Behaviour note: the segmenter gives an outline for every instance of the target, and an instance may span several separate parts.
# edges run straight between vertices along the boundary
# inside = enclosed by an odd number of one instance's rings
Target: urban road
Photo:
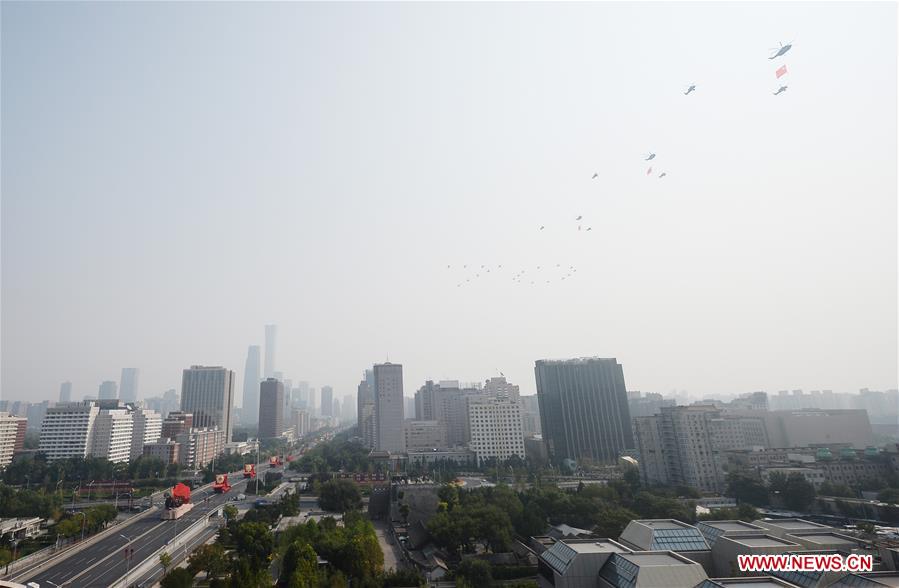
[[[128,572],[153,555],[192,524],[206,516],[212,511],[226,503],[243,490],[247,482],[242,476],[242,471],[228,475],[232,490],[222,494],[214,494],[210,488],[193,492],[191,498],[194,508],[179,519],[173,520],[160,520],[162,510],[157,511],[159,516],[153,514],[124,527],[120,533],[113,533],[96,543],[31,577],[26,581],[35,582],[41,587],[90,588],[105,588],[125,577]],[[125,556],[126,547],[134,550],[129,562]],[[267,468],[263,466],[259,471],[260,475]],[[183,555],[172,553],[173,558]]]

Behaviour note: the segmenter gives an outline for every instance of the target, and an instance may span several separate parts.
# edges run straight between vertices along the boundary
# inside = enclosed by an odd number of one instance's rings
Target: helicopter
[[[770,50],[776,50],[776,53],[772,56],[767,59],[772,60],[787,53],[792,47],[792,41],[785,45],[781,42],[779,42],[780,48],[773,48]]]
[[[690,85],[684,93],[684,95],[688,95],[692,92],[695,91],[696,87],[695,85]]]
[[[772,94],[775,95],[775,96],[786,91],[787,90],[787,86],[785,85],[783,86],[781,86],[777,91]]]
[[[653,159],[657,156],[656,155],[655,153],[649,153],[646,157],[644,161],[648,161]]]

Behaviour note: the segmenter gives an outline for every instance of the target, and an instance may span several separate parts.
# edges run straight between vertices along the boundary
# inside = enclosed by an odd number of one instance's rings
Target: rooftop
[[[774,527],[787,530],[818,530],[829,529],[829,527],[801,519],[769,519],[765,520],[758,520],[752,523],[766,527]]]
[[[669,552],[638,552],[636,553],[623,553],[619,556],[638,566],[644,567],[659,566],[688,565],[695,565],[693,562],[680,558]]]
[[[790,536],[793,537],[800,538],[807,541],[828,545],[832,545],[836,543],[840,543],[849,546],[855,546],[859,544],[859,542],[853,538],[835,533],[799,533]]]
[[[762,527],[741,521],[735,520],[724,520],[720,521],[701,521],[700,523],[725,532],[736,531],[762,531],[765,529]]]
[[[756,577],[728,578],[710,579],[707,583],[708,586],[715,586],[723,588],[728,588],[736,586],[740,586],[749,585],[753,588],[792,588],[794,585],[774,577],[766,576],[760,576]]]
[[[735,542],[752,547],[775,547],[794,548],[799,546],[793,543],[779,539],[769,535],[755,535],[753,536],[729,536],[728,539]]]

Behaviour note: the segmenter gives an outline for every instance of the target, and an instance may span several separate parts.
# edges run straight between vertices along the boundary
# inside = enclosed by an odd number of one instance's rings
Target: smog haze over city
[[[525,394],[535,393],[534,360],[586,356],[615,357],[623,365],[628,389],[724,396],[757,390],[829,388],[837,392],[897,388],[897,102],[896,5],[892,3],[51,3],[2,3],[2,399],[55,401],[60,382],[70,380],[78,400],[127,366],[139,366],[141,397],[180,387],[183,369],[195,364],[225,366],[242,376],[248,344],[264,345],[264,324],[278,324],[277,368],[285,377],[334,386],[335,398],[354,393],[364,369],[387,359],[403,364],[406,397],[427,379],[482,381],[501,372]],[[770,60],[771,48],[793,42],[783,59]]]

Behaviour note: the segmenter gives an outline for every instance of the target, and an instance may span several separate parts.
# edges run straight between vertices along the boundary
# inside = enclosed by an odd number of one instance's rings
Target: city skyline
[[[503,373],[532,396],[534,360],[594,355],[619,358],[632,389],[716,394],[792,388],[845,390],[897,388],[896,125],[896,6],[888,3],[616,4],[264,4],[12,3],[3,4],[3,46],[2,357],[0,398],[56,398],[61,381],[70,381],[78,398],[132,365],[139,369],[143,397],[178,387],[182,366],[200,364],[242,370],[248,345],[262,343],[264,324],[279,326],[272,371],[333,387],[338,396],[357,387],[359,368],[395,357],[411,384],[449,378],[472,382]],[[538,287],[492,277],[552,264],[575,266],[577,279]],[[779,83],[767,48],[798,37],[789,54],[789,93],[770,95]],[[507,267],[476,287],[456,288],[461,265]],[[646,177],[643,157],[651,152],[666,178]],[[575,229],[579,215],[590,221],[590,236]]]

